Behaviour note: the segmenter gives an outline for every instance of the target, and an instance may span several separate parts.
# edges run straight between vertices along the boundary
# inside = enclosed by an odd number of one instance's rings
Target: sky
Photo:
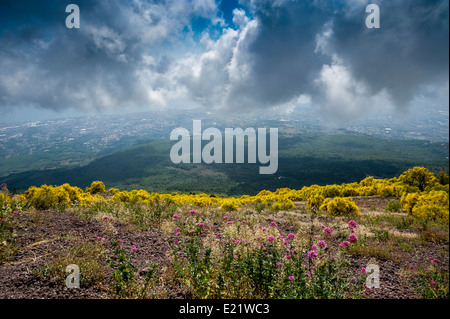
[[[407,112],[412,109],[432,107],[448,110],[449,86],[449,0],[126,0],[39,0],[1,0],[0,5],[0,121],[44,119],[58,116],[125,112],[195,108],[217,111],[221,114],[237,114],[268,109],[291,113],[302,108],[311,108],[330,122],[345,123],[375,112]],[[366,28],[366,6],[375,3],[380,7],[380,28]],[[73,3],[80,8],[80,28],[66,28],[66,6]]]

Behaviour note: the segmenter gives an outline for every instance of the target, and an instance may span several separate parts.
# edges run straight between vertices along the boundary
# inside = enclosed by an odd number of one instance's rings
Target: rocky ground
[[[113,224],[113,229],[105,229],[105,223],[94,219],[82,219],[78,215],[70,213],[61,213],[54,211],[44,211],[31,215],[23,213],[17,215],[16,244],[18,248],[15,256],[9,261],[0,266],[0,299],[97,299],[110,298],[108,287],[69,289],[63,284],[53,279],[43,279],[35,270],[59,254],[67,243],[68,238],[77,238],[90,241],[104,240],[107,248],[111,254],[113,248],[107,240],[113,233],[115,238],[123,240],[122,246],[128,250],[134,245],[140,250],[134,255],[133,261],[137,266],[139,271],[146,267],[145,260],[162,265],[168,262],[166,253],[169,247],[169,242],[173,239],[165,237],[160,231],[141,231],[134,229],[129,225],[118,223]],[[406,267],[425,267],[429,257],[437,259],[437,266],[448,270],[448,231],[445,239],[433,243],[421,245],[414,244],[410,251],[399,251],[387,260],[377,260],[380,270],[380,281],[381,287],[372,291],[371,298],[378,299],[418,299],[422,298],[401,276],[402,269]],[[373,214],[382,213],[381,207],[386,207],[386,199],[375,199],[355,199],[363,214]],[[370,257],[362,256],[352,256],[352,265],[356,270],[365,267],[370,261]],[[172,288],[166,294],[165,298],[176,299],[189,298],[182,289]],[[281,223],[281,231],[290,231],[290,225]]]

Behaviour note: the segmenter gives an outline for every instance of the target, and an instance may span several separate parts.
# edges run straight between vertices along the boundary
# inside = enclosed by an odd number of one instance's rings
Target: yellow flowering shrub
[[[0,192],[0,208],[4,205],[5,205],[7,200],[7,196],[2,192]]]
[[[335,185],[328,185],[323,187],[322,188],[322,195],[326,198],[338,197],[341,196],[341,191],[339,186]]]
[[[437,178],[427,169],[423,167],[415,167],[406,171],[399,177],[399,181],[405,184],[412,186],[418,187],[420,191],[424,191],[427,188],[431,188],[437,184]]]
[[[90,187],[86,188],[85,192],[88,192],[92,194],[102,193],[106,193],[106,188],[103,182],[99,181],[93,181]]]
[[[423,194],[417,197],[417,201],[409,213],[413,217],[421,221],[438,220],[443,221],[447,223],[449,222],[449,194],[443,191],[431,191],[431,192]]]
[[[315,194],[311,196],[310,196],[307,201],[307,208],[310,210],[314,211],[318,211],[324,202],[325,201],[325,197],[320,194]]]
[[[76,205],[82,207],[96,204],[100,201],[115,203],[150,205],[154,211],[164,211],[167,205],[190,207],[219,207],[225,212],[238,211],[244,204],[253,207],[258,213],[267,209],[271,211],[290,210],[295,207],[294,202],[299,201],[305,201],[309,210],[323,210],[334,216],[359,216],[359,209],[350,197],[361,196],[375,196],[401,198],[401,205],[410,214],[418,218],[429,218],[449,219],[445,212],[445,195],[448,203],[449,185],[440,183],[434,175],[425,168],[417,167],[407,171],[397,178],[379,179],[368,177],[359,182],[322,186],[318,185],[304,186],[299,190],[287,188],[280,188],[275,191],[263,190],[254,196],[246,195],[239,197],[225,197],[208,194],[186,194],[176,193],[168,194],[150,193],[144,190],[122,191],[113,187],[107,190],[103,182],[95,181],[84,190],[66,183],[60,186],[52,186],[30,187],[21,198],[17,194],[14,198],[0,191],[0,205],[10,205],[21,202],[19,206],[30,205],[38,209],[47,209],[51,208],[62,209]],[[444,180],[444,173],[439,180]]]
[[[320,209],[328,212],[331,216],[359,216],[360,214],[358,206],[355,204],[351,198],[337,197],[333,199],[326,198]]]
[[[400,201],[403,208],[410,214],[412,213],[412,210],[417,203],[420,195],[417,193],[404,193],[402,197],[401,196],[401,201]]]
[[[295,208],[295,207],[294,203],[290,200],[289,199],[285,199],[281,201],[277,201],[271,205],[271,209],[272,211],[276,211],[289,210]]]
[[[238,201],[236,201],[232,199],[225,199],[221,201],[221,209],[225,211],[234,211],[238,210],[239,206],[237,202]]]

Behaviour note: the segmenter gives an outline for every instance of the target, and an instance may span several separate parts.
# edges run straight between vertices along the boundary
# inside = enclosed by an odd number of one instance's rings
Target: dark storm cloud
[[[380,104],[391,103],[400,108],[406,107],[422,87],[442,89],[442,83],[448,82],[449,28],[449,4],[447,0],[372,0],[297,0],[242,0],[226,7],[226,14],[217,10],[225,4],[218,5],[214,0],[188,0],[34,1],[0,1],[0,108],[21,105],[32,105],[53,109],[72,107],[85,109],[120,108],[131,106],[156,107],[165,106],[171,99],[184,104],[196,103],[211,108],[242,111],[280,105],[294,106],[301,97],[308,96],[326,114],[339,119],[355,118]],[[81,29],[65,28],[65,6],[72,2],[79,5],[81,12]],[[366,5],[370,3],[378,4],[381,11],[381,29],[366,29]]]
[[[362,0],[334,1],[283,1],[256,0],[247,2],[259,24],[258,31],[249,48],[252,58],[252,82],[244,87],[247,93],[252,95],[257,104],[270,106],[284,103],[301,94],[313,95],[315,101],[329,110],[337,110],[347,107],[333,100],[336,96],[332,94],[327,98],[334,85],[342,91],[338,96],[343,97],[342,104],[353,99],[370,105],[370,99],[381,92],[390,98],[397,107],[405,107],[411,100],[420,86],[437,81],[448,81],[449,17],[449,4],[447,0],[435,1],[418,0],[388,1],[366,1]],[[368,29],[364,23],[368,14],[364,11],[368,3],[377,3],[381,11],[381,29]],[[332,83],[333,80],[339,81],[342,75],[345,83]],[[351,106],[347,111],[354,114],[355,109]],[[237,88],[236,93],[246,94]],[[356,91],[356,96],[351,97],[352,91]],[[346,117],[345,110],[341,116]]]
[[[161,54],[160,47],[164,45],[168,46],[194,14],[187,1],[50,1],[46,1],[3,1],[0,5],[1,18],[0,33],[0,107],[20,105],[34,105],[45,108],[57,109],[71,107],[89,109],[100,109],[110,107],[142,106],[149,107],[155,101],[151,93],[157,91],[163,83],[149,83],[148,79],[142,79],[143,71],[154,69],[165,72],[171,59]],[[66,29],[65,20],[68,15],[65,11],[66,6],[74,2],[79,6],[81,14],[81,29]],[[209,14],[208,9],[200,3],[195,7],[205,15]],[[157,98],[156,108],[162,100]]]
[[[397,106],[402,107],[406,106],[420,85],[435,81],[448,81],[449,37],[449,1],[416,0],[412,1],[377,1],[381,9],[381,28],[376,30],[361,27],[361,16],[364,11],[364,6],[356,6],[352,13],[345,14],[342,10],[333,20],[333,29],[334,35],[331,40],[330,50],[340,56],[347,65],[351,66],[351,70],[356,78],[367,82],[372,92],[374,93],[386,88],[392,97]]]
[[[257,103],[270,106],[285,102],[301,94],[310,92],[312,82],[323,64],[329,61],[328,57],[318,56],[315,52],[317,35],[333,14],[328,7],[317,7],[310,1],[291,1],[281,2],[265,0],[265,1],[253,1],[253,14],[258,20],[259,26],[257,35],[249,47],[252,56],[253,70],[253,81],[250,89]]]

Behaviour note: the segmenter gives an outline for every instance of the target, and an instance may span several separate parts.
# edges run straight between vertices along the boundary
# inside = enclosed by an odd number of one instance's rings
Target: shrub
[[[31,205],[37,209],[44,210],[52,208],[58,208],[62,209],[66,207],[70,202],[70,197],[68,193],[61,189],[50,186],[44,185],[39,188],[33,187],[29,189],[26,193],[30,201]]]
[[[437,179],[437,180],[441,185],[445,185],[444,186],[449,184],[449,176],[446,172],[442,171],[438,174]]]
[[[314,211],[318,211],[322,205],[325,200],[324,196],[323,196],[319,194],[315,194],[311,196],[310,196],[307,201],[307,206],[309,210]]]
[[[418,187],[420,191],[424,191],[428,187],[432,187],[436,184],[437,180],[433,173],[432,173],[427,169],[423,167],[415,167],[405,172],[399,177],[399,181],[408,185]]]
[[[341,192],[338,186],[336,185],[328,185],[323,188],[323,192],[322,193],[325,198],[329,198],[341,196]]]
[[[284,199],[284,200],[273,203],[271,207],[271,210],[277,212],[277,211],[288,210],[295,208],[295,207],[294,203],[290,200],[288,200]]]
[[[413,208],[417,203],[419,196],[419,194],[417,193],[404,193],[400,201],[403,208],[410,214],[412,213],[412,210]]]
[[[6,203],[7,197],[3,192],[0,192],[0,208]]]
[[[420,221],[426,222],[432,220],[440,220],[448,223],[449,219],[449,196],[447,192],[443,191],[430,191],[432,192],[421,194],[415,193],[403,195],[401,201],[403,208],[406,209],[409,215]]]
[[[90,194],[106,193],[106,188],[103,182],[99,181],[95,181],[93,182],[92,182],[90,187],[85,190],[87,192],[92,193]]]
[[[400,202],[396,200],[390,200],[388,204],[386,210],[388,212],[399,212],[401,210],[402,206]]]
[[[337,197],[333,199],[326,199],[322,205],[321,209],[328,212],[332,216],[359,216],[360,214],[358,206],[355,204],[351,198]]]
[[[238,205],[236,202],[230,199],[224,199],[221,204],[221,209],[224,211],[228,211],[226,212],[233,211],[237,211],[239,206]]]

